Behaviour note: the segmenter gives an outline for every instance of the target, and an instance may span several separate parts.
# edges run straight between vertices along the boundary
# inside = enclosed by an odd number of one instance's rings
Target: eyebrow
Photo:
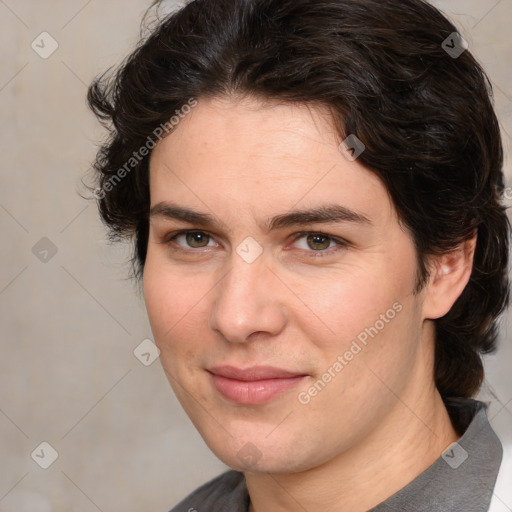
[[[364,215],[342,206],[334,204],[335,205],[326,205],[314,208],[301,210],[296,210],[283,214],[278,215],[268,220],[262,227],[268,232],[279,229],[302,225],[326,223],[336,223],[347,222],[361,224],[372,225],[370,219]],[[199,225],[208,229],[214,229],[224,225],[216,220],[212,215],[169,203],[165,202],[161,202],[150,208],[150,218],[157,217],[162,217],[174,220],[180,220],[192,224]]]

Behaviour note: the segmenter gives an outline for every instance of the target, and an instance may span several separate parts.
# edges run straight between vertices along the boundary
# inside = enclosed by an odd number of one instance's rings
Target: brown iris
[[[307,242],[309,247],[314,250],[318,250],[327,249],[330,244],[330,238],[324,235],[317,234],[307,236]]]

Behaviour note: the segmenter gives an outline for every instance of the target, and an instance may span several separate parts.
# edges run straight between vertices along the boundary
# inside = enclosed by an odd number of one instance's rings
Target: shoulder
[[[512,508],[512,489],[511,485],[512,479],[512,440],[508,442],[503,442],[503,457],[496,483],[493,493],[492,500],[490,505],[489,512],[509,512]]]
[[[204,484],[189,495],[173,508],[170,512],[200,512],[206,510],[216,510],[228,512],[247,512],[248,508],[248,495],[243,473],[231,470],[226,472]]]

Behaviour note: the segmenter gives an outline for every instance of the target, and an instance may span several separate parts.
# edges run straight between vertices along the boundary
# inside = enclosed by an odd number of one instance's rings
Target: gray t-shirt
[[[503,449],[501,443],[488,422],[485,403],[470,399],[455,398],[444,400],[454,426],[463,436],[426,470],[402,489],[368,512],[484,512],[488,510],[503,454]],[[248,512],[250,500],[243,473],[232,471],[228,471],[200,487],[173,508],[170,512]]]

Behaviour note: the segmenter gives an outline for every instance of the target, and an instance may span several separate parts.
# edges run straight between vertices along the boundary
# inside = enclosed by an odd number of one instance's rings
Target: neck
[[[424,471],[459,437],[454,429],[441,397],[433,385],[427,390],[418,384],[397,400],[395,406],[376,430],[361,443],[338,455],[324,464],[299,473],[287,474],[245,473],[246,481],[251,500],[250,512],[287,512],[301,510],[329,512],[348,510],[355,512],[364,512],[384,501],[408,484]]]

